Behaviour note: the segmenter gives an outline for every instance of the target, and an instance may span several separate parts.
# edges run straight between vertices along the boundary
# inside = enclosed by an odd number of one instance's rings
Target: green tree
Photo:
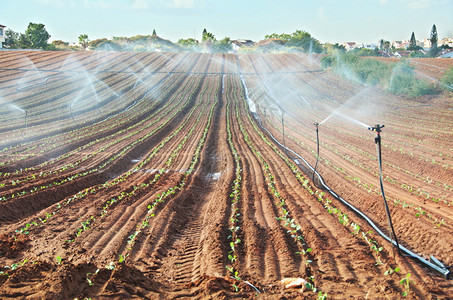
[[[346,52],[346,50],[344,46],[337,43],[333,44],[329,43],[325,43],[323,46],[326,54],[332,54],[337,52],[341,53]]]
[[[33,49],[46,49],[47,45],[48,45],[48,41],[51,36],[47,31],[44,24],[39,24],[30,22],[27,29],[26,30],[24,36],[24,45],[28,45],[29,42],[29,47]]]
[[[7,48],[13,49],[18,48],[19,38],[19,33],[16,32],[10,29],[7,29],[5,32],[5,41],[3,45],[6,49]]]
[[[157,36],[156,30],[154,28],[153,31],[152,36]]]
[[[61,40],[56,40],[52,41],[52,45],[53,44],[56,46],[67,46],[70,44],[67,42],[65,42]]]
[[[363,48],[357,48],[352,51],[352,52],[359,56],[379,56],[378,50],[377,48],[373,49]]]
[[[104,43],[108,42],[110,41],[106,38],[102,38],[100,39],[96,39],[92,41],[89,42],[89,48],[93,50],[97,49],[98,47]]]
[[[272,33],[274,34],[265,35],[265,39],[279,39],[283,41],[285,46],[289,47],[293,47],[302,48],[305,53],[310,51],[316,53],[322,53],[322,47],[319,41],[312,37],[307,31],[297,30],[291,34],[284,33],[280,34]]]
[[[86,34],[81,34],[80,36],[79,34],[78,41],[79,39],[79,44],[81,45],[84,50],[88,47],[89,42],[88,35]]]
[[[215,49],[217,52],[226,53],[232,50],[232,45],[231,40],[228,36],[223,39],[215,42]]]
[[[22,33],[19,34],[18,44],[18,48],[23,49],[33,48],[31,46],[31,41],[28,37],[28,36]]]
[[[214,34],[210,32],[207,32],[205,28],[203,31],[202,42],[209,41],[215,42],[214,41],[216,40]]]
[[[380,39],[379,44],[380,42],[379,50],[382,50],[380,51],[384,50],[384,41],[385,43],[384,39]]]
[[[183,39],[182,38],[178,40],[177,43],[178,44],[181,46],[186,47],[191,47],[196,46],[200,43],[198,41],[193,38]]]
[[[417,45],[416,46],[416,41],[414,32],[412,32],[408,49],[410,50],[414,50],[414,49]]]
[[[384,41],[383,45],[384,51],[388,53],[391,45],[392,44],[388,41]]]
[[[412,32],[411,38],[410,40],[409,47],[406,49],[414,51],[422,49],[422,47],[418,46],[416,41],[414,32]]]
[[[437,55],[438,51],[438,47],[437,45],[438,41],[438,37],[437,32],[436,25],[434,24],[431,30],[430,39],[429,39],[431,43],[430,55],[431,57],[435,57]]]

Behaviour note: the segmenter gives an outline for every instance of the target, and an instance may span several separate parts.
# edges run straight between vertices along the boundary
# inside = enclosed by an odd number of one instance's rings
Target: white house
[[[235,51],[237,51],[242,47],[253,47],[255,43],[251,40],[243,39],[238,39],[236,40],[231,40],[232,45],[232,49]]]
[[[432,44],[430,39],[429,38],[425,38],[423,41],[424,46],[422,47],[425,49],[430,49]]]
[[[5,40],[5,33],[4,35],[5,27],[7,26],[1,25],[0,26],[0,49],[2,48],[2,44]]]
[[[445,38],[441,40],[441,44],[444,45],[446,45],[450,47],[453,47],[453,38]]]
[[[379,44],[373,43],[369,43],[371,44],[362,44],[362,48],[371,49],[379,48]]]
[[[345,43],[340,44],[344,46],[347,51],[348,51],[352,50],[356,48],[360,48],[362,47],[354,42],[343,42]]]

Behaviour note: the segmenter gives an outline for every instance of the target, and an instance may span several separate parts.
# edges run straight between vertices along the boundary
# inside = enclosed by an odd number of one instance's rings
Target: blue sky
[[[24,32],[30,22],[45,24],[47,30],[51,35],[51,40],[77,41],[80,34],[86,33],[91,40],[102,37],[143,35],[150,34],[155,28],[158,35],[175,42],[180,38],[194,37],[200,40],[203,27],[214,34],[217,40],[227,36],[233,39],[245,38],[257,41],[263,39],[265,34],[276,33],[291,33],[298,29],[307,31],[314,37],[323,42],[341,43],[347,41],[370,43],[383,38],[390,41],[409,39],[413,30],[418,40],[429,37],[432,25],[436,24],[439,38],[453,37],[453,0],[269,0],[226,0],[222,1],[206,0],[0,0],[0,23],[17,32]]]

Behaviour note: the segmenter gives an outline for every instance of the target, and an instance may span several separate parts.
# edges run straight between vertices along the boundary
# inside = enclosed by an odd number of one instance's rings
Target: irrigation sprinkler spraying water
[[[24,110],[25,114],[24,119],[25,117],[25,125],[24,129],[22,133],[23,136],[25,134],[23,133],[27,130],[28,122],[28,112]]]
[[[399,255],[400,253],[400,249],[399,245],[393,226],[389,209],[387,201],[385,196],[383,184],[382,167],[382,163],[381,140],[381,136],[380,134],[385,126],[386,125],[380,125],[378,124],[373,127],[368,127],[368,130],[375,131],[377,135],[375,139],[377,150],[379,169],[380,187],[383,198],[386,211],[387,221],[388,223],[390,236],[392,240],[392,245],[396,245],[398,253]]]
[[[72,107],[75,103],[75,100],[69,107],[69,112],[72,119],[75,124],[80,127],[80,126],[76,121],[73,115],[72,111]]]
[[[284,113],[285,112],[281,111],[282,128],[283,142],[284,149],[286,156],[287,154],[288,156],[287,151],[285,140],[285,134],[284,117]]]
[[[312,180],[314,184],[315,182],[315,174],[317,174],[317,171],[316,171],[319,159],[319,125],[321,125],[317,122],[313,124],[316,128],[316,134],[317,152],[316,161],[315,165],[313,169],[313,175]]]

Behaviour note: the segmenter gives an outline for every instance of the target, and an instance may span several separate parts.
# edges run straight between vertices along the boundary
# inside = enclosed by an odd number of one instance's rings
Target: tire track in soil
[[[194,130],[190,138],[183,146],[177,154],[177,156],[174,160],[175,163],[170,167],[172,168],[167,176],[168,183],[159,184],[159,193],[163,192],[168,186],[173,186],[180,181],[182,174],[187,170],[190,165],[192,158],[193,149],[195,149],[201,136],[206,124],[206,120],[198,123],[199,130]],[[142,253],[150,253],[159,243],[158,241],[166,235],[160,235],[161,232],[168,230],[169,222],[163,224],[159,221],[155,221],[153,217],[150,222],[151,233],[148,233],[146,239],[140,236],[131,254],[134,260],[136,256],[143,257]],[[168,209],[165,207],[158,213],[160,218],[166,219],[172,217],[168,215],[161,217],[162,214],[166,214]],[[208,113],[204,113],[204,117],[208,117]],[[206,108],[210,106],[206,102]],[[172,215],[173,211],[169,213]]]
[[[77,242],[76,246],[71,247],[77,252],[78,244],[84,249],[95,249],[84,254],[84,257],[91,256],[96,256],[98,260],[106,262],[110,259],[116,260],[115,253],[121,253],[125,248],[127,244],[127,238],[137,224],[143,217],[147,210],[146,208],[147,200],[157,192],[153,187],[151,191],[145,192],[140,191],[138,195],[134,196],[138,200],[129,200],[123,201],[114,207],[113,213],[108,215],[107,218],[103,224],[111,224],[107,230],[104,225],[95,226],[89,232],[88,236],[84,236],[82,241]],[[141,176],[134,176],[127,181],[126,186],[140,181]],[[201,79],[199,85],[200,86],[206,85]],[[197,99],[197,92],[191,97]],[[199,86],[194,89],[200,90]],[[101,232],[96,232],[97,228]],[[163,185],[160,182],[158,186]],[[162,177],[169,177],[165,175]],[[110,197],[103,197],[108,199]],[[111,223],[113,219],[113,226]],[[153,175],[148,176],[153,177]]]
[[[141,249],[133,258],[139,263],[149,261],[152,256],[153,263],[148,268],[148,272],[152,272],[159,281],[177,283],[176,290],[180,290],[179,285],[195,281],[205,274],[219,276],[225,273],[224,266],[224,253],[221,241],[227,226],[227,200],[225,194],[231,181],[232,173],[231,169],[223,174],[224,168],[232,157],[229,157],[225,131],[224,103],[220,98],[212,121],[209,136],[205,145],[198,169],[192,178],[186,189],[170,201],[157,216],[155,222],[158,228],[164,227],[164,230],[157,230],[161,236],[158,240],[148,241],[154,244]],[[222,173],[217,180],[211,174]],[[216,138],[219,134],[225,138]],[[156,225],[152,224],[150,228],[154,229]]]
[[[275,252],[270,249],[266,250],[262,240],[268,239],[265,229],[269,227],[261,208],[261,202],[251,200],[260,198],[265,193],[262,186],[262,173],[257,173],[251,162],[256,159],[250,153],[241,143],[240,130],[239,126],[237,122],[235,103],[234,99],[235,95],[233,91],[239,90],[236,79],[232,76],[226,81],[225,86],[231,85],[230,89],[226,88],[227,93],[226,98],[230,105],[230,120],[232,139],[241,160],[242,172],[241,197],[237,204],[238,206],[238,212],[243,217],[239,220],[242,228],[241,234],[244,245],[238,250],[239,254],[239,269],[242,277],[246,276],[258,278],[269,278],[271,274],[279,274],[279,268],[271,268],[269,261],[277,261]],[[255,206],[258,206],[258,213],[255,212]]]
[[[88,248],[101,249],[99,253],[99,257],[108,257],[114,260],[117,254],[123,252],[127,245],[128,236],[134,233],[135,229],[146,214],[147,210],[148,201],[154,197],[154,195],[162,191],[162,187],[168,182],[173,182],[171,174],[164,174],[160,180],[149,190],[141,191],[135,196],[136,200],[130,199],[123,201],[116,206],[111,215],[108,216],[105,223],[114,224],[109,226],[109,229],[97,238],[95,237]],[[131,187],[135,182],[138,186],[141,181],[142,182],[140,174],[128,180],[127,183]],[[153,169],[158,169],[165,167],[162,160],[159,168],[157,162],[153,162]],[[201,91],[206,83],[201,79],[199,85],[196,90]],[[191,95],[194,99],[198,98],[198,93]],[[147,177],[153,178],[154,174]],[[168,149],[169,145],[164,146]],[[168,156],[171,152],[167,152]]]
[[[112,212],[108,214],[100,225],[97,221],[90,225],[90,231],[77,238],[76,243],[72,243],[68,245],[75,253],[80,252],[76,249],[82,248],[84,255],[80,258],[83,262],[86,257],[97,257],[97,260],[108,263],[108,259],[115,261],[117,256],[127,245],[128,237],[138,223],[146,213],[147,200],[158,191],[153,186],[150,190],[140,191],[131,199],[128,198],[114,205]],[[143,179],[140,173],[136,173],[125,182],[117,186],[111,191],[97,198],[92,202],[94,195],[86,198],[67,209],[68,210],[86,206],[86,202],[91,202],[92,209],[77,219],[81,220],[85,220],[91,216],[97,216],[98,212],[96,208],[102,207],[104,202],[111,197],[116,198],[121,191],[131,191],[135,183],[138,186]],[[80,222],[71,225],[70,229],[59,235],[61,241],[68,239],[68,235],[71,236],[76,232]],[[196,92],[191,97],[189,101],[188,107],[195,103],[199,91],[204,84],[201,79],[193,88]],[[57,224],[62,221],[61,225],[66,224],[64,220],[64,215],[55,220],[50,221]],[[154,177],[154,174],[149,174],[147,181]],[[162,183],[158,183],[157,189],[161,189]],[[73,261],[79,261],[75,256]],[[164,177],[159,181],[165,181]],[[182,120],[185,118],[175,117]],[[156,165],[155,169],[159,169]]]
[[[270,202],[269,201],[267,192],[263,186],[263,176],[259,163],[246,146],[241,138],[235,135],[240,132],[240,130],[234,119],[231,123],[233,129],[233,137],[237,149],[243,160],[243,177],[244,181],[242,187],[243,195],[240,210],[244,217],[242,221],[243,227],[245,246],[244,252],[245,260],[240,262],[245,266],[240,269],[245,269],[250,275],[269,280],[280,277],[281,272],[277,254],[272,243],[264,242],[271,239],[268,232],[270,225],[275,226],[275,221],[270,218],[273,214],[264,212],[263,205]]]
[[[300,267],[300,260],[294,255],[287,253],[295,253],[299,249],[286,233],[287,229],[282,226],[276,219],[279,215],[273,198],[264,186],[265,179],[262,170],[263,167],[245,142],[243,133],[238,133],[241,137],[239,142],[238,153],[248,153],[249,157],[244,161],[244,172],[246,181],[256,182],[257,187],[253,189],[259,193],[254,195],[249,195],[253,200],[249,198],[244,198],[247,206],[243,209],[247,220],[247,215],[256,220],[257,232],[257,236],[247,235],[248,225],[245,230],[246,247],[256,248],[256,245],[262,245],[260,250],[264,258],[259,269],[264,269],[264,278],[270,282],[297,274]],[[242,120],[245,129],[249,135],[250,133],[248,121],[242,108],[242,104],[243,98],[235,98],[236,107],[234,111],[238,113],[237,117]],[[251,139],[256,146],[261,142],[250,135]],[[258,219],[264,221],[263,224],[268,228],[260,226]],[[254,260],[250,255],[247,264],[251,264]],[[238,122],[235,132],[241,132]],[[236,78],[236,85],[242,86],[238,78]],[[243,189],[248,190],[250,185],[245,185]],[[249,243],[248,237],[252,239]],[[258,147],[258,151],[262,150]],[[247,250],[247,254],[251,251]]]

